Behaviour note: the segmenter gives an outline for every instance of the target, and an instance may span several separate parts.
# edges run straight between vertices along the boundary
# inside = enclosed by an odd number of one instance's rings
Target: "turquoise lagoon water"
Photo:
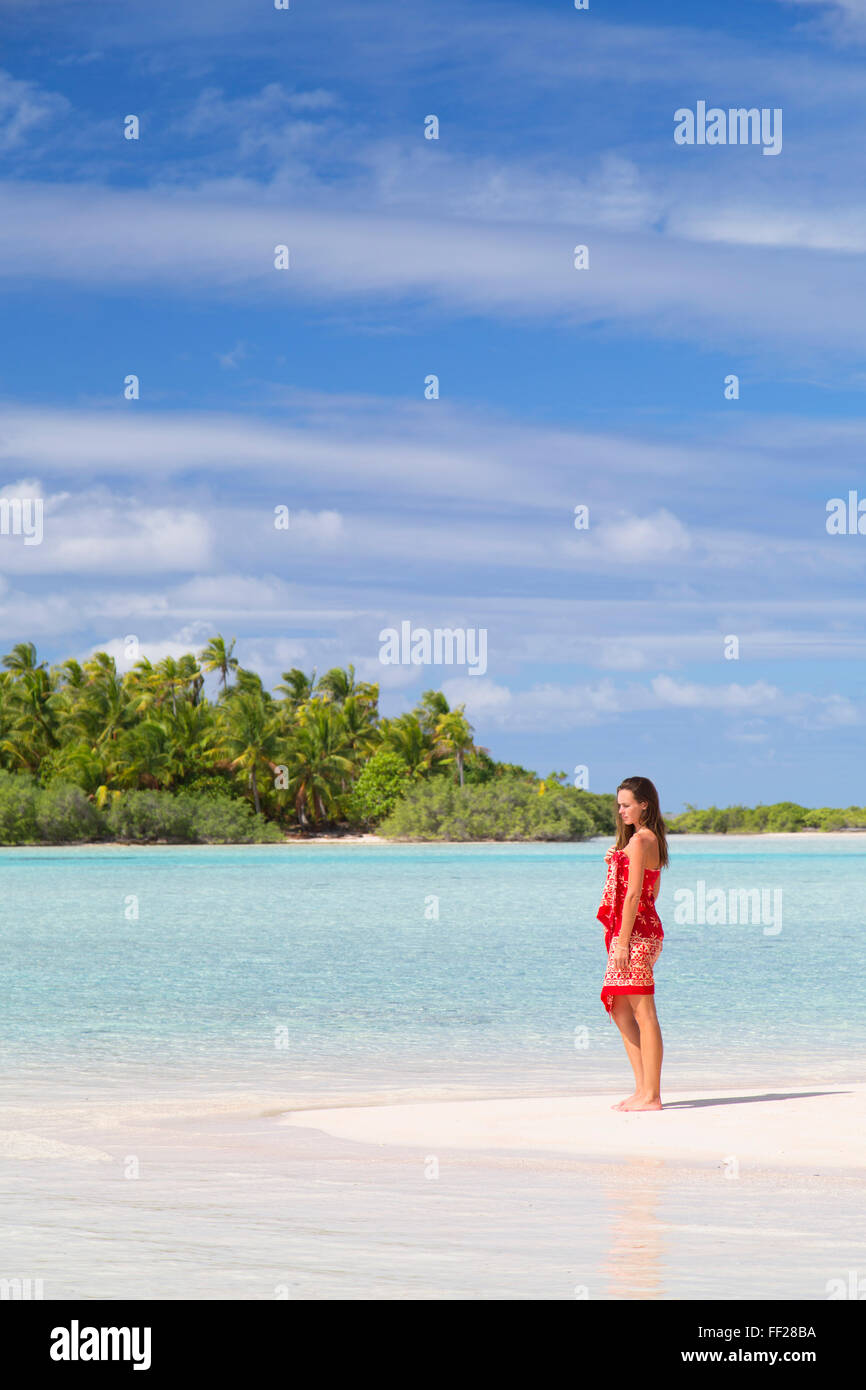
[[[395,845],[320,843],[305,846],[8,848],[0,851],[0,1042],[3,1059],[2,1094],[77,1095],[92,1085],[136,1094],[167,1082],[322,1094],[374,1089],[587,1092],[622,1083],[625,1062],[621,1041],[598,999],[605,959],[597,909],[604,880],[605,839],[578,845]],[[674,837],[658,903],[666,939],[656,973],[667,1085],[861,1079],[866,1039],[866,985],[860,965],[863,928],[863,840],[842,834],[810,837]],[[703,890],[761,890],[781,907],[781,931],[765,920],[718,924],[675,921],[675,894],[682,889],[697,895]]]

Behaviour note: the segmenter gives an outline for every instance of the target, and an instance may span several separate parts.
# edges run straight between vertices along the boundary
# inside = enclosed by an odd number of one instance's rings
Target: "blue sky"
[[[237,654],[273,685],[285,669],[347,663],[381,685],[384,712],[398,712],[432,684],[466,707],[481,745],[542,772],[587,764],[594,791],[639,772],[657,782],[664,807],[794,799],[809,805],[864,803],[854,779],[864,736],[864,536],[827,536],[826,501],[866,487],[866,201],[864,197],[866,2],[744,1],[722,6],[534,3],[311,3],[277,13],[262,0],[0,1],[3,359],[0,393],[1,495],[44,498],[43,543],[0,535],[2,649],[31,638],[49,661],[106,648],[120,658],[129,633],[152,659],[199,648],[215,630],[238,638]],[[407,620],[417,627],[487,628],[488,672],[381,665],[379,631]],[[783,150],[675,145],[673,111],[697,104],[783,109]],[[290,246],[291,270],[273,269],[273,247]],[[574,245],[590,246],[590,269],[573,269]],[[126,374],[140,377],[141,399],[123,400]],[[289,531],[274,530],[273,508],[290,507]],[[122,138],[126,115],[140,117],[140,139]],[[589,530],[573,529],[575,505],[589,506]],[[740,376],[740,399],[724,400],[727,374]],[[425,377],[439,375],[440,399],[424,400]],[[724,659],[726,635],[739,637],[740,660]],[[440,118],[439,141],[423,138],[428,114]]]

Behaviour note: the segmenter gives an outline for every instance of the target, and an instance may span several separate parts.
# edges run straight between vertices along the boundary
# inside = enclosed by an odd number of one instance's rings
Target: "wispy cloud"
[[[17,80],[7,73],[0,71],[0,151],[5,155],[33,145],[34,137],[42,137],[51,132],[51,127],[61,125],[68,117],[72,109],[71,103],[62,95],[44,90],[32,81]]]
[[[113,498],[104,488],[45,495],[38,480],[29,480],[4,489],[4,494],[39,498],[43,509],[43,532],[39,544],[26,545],[13,532],[0,537],[0,553],[5,573],[31,576],[48,573],[99,574],[151,574],[168,571],[188,572],[211,563],[209,526],[201,515],[188,507],[155,506],[138,497]]]
[[[745,715],[779,718],[809,729],[862,723],[862,713],[849,698],[837,695],[817,696],[807,692],[785,692],[763,680],[748,686],[732,683],[716,685],[678,682],[662,674],[647,683],[632,682],[621,686],[607,679],[600,682],[565,685],[547,683],[516,691],[486,679],[458,678],[444,681],[443,688],[451,703],[465,703],[467,714],[497,728],[526,731],[540,725],[565,730],[591,726],[642,711],[683,710],[726,716],[736,721]]]
[[[527,574],[556,586],[566,576],[628,588],[639,573],[662,594],[679,583],[698,590],[723,581],[729,593],[750,591],[759,577],[769,594],[787,591],[793,574],[828,592],[863,583],[866,552],[855,537],[828,537],[825,506],[811,480],[830,448],[855,479],[866,438],[866,425],[777,421],[762,428],[750,421],[715,440],[668,440],[525,426],[514,419],[415,403],[359,398],[298,395],[289,420],[247,413],[140,410],[139,402],[100,411],[0,408],[0,461],[19,476],[50,479],[53,494],[65,488],[63,508],[49,508],[45,546],[16,556],[17,571],[86,570],[128,564],[192,571],[228,564],[243,569],[262,563],[277,572],[302,562],[306,572],[330,576],[336,555],[364,584],[372,584],[385,556],[418,584],[431,568],[444,569],[460,586],[472,585],[470,576]],[[741,498],[757,472],[780,492],[774,507],[743,510]],[[575,528],[575,507],[589,506],[589,529]],[[158,489],[158,502],[140,492],[143,475]],[[847,497],[843,471],[826,493]],[[729,489],[727,509],[717,494],[722,473]],[[288,509],[289,528],[275,526],[278,508]],[[575,482],[575,459],[591,469]],[[658,506],[660,483],[669,502]],[[339,495],[339,509],[322,502]]]
[[[783,4],[789,6],[799,6],[819,14],[811,27],[814,31],[825,32],[835,39],[844,41],[857,40],[866,40],[866,5],[863,0],[779,0]]]
[[[3,274],[105,289],[137,287],[235,299],[316,303],[422,294],[452,311],[553,319],[582,325],[603,318],[659,338],[702,339],[711,331],[716,342],[746,346],[758,339],[781,348],[818,343],[836,351],[860,350],[866,346],[866,323],[858,307],[866,264],[846,256],[816,256],[812,249],[769,254],[765,247],[713,246],[650,233],[635,239],[606,230],[597,236],[588,222],[576,232],[511,223],[506,226],[308,211],[249,199],[240,207],[236,197],[114,191],[7,184],[4,189],[6,214],[0,236]],[[574,270],[572,251],[578,239],[591,247],[590,270]],[[275,246],[290,246],[291,269],[274,269]]]
[[[225,353],[217,354],[217,358],[221,366],[228,369],[234,369],[238,367],[239,362],[248,356],[248,350],[244,342],[238,340],[233,349]]]

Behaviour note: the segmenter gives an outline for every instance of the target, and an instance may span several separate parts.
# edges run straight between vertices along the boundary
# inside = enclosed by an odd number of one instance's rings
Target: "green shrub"
[[[557,782],[533,783],[515,777],[462,787],[442,779],[413,786],[379,828],[382,835],[391,838],[418,840],[471,841],[478,840],[511,841],[579,841],[598,833],[591,817],[581,808],[578,791]]]
[[[284,841],[284,836],[278,827],[260,815],[256,815],[248,802],[222,796],[197,800],[194,804],[192,828],[195,839],[205,843],[275,843]]]
[[[184,784],[181,790],[182,794],[211,799],[228,800],[238,800],[245,799],[244,789],[233,774],[221,770],[200,774]]]
[[[38,841],[39,835],[37,816],[38,790],[34,779],[27,774],[0,772],[0,844],[12,845]]]
[[[609,793],[596,793],[574,788],[578,806],[587,815],[594,826],[594,835],[613,835],[616,831],[616,795]]]
[[[195,809],[191,799],[153,790],[124,792],[110,803],[105,817],[107,828],[114,839],[143,842],[152,842],[158,840],[189,842],[193,840],[192,831]]]
[[[481,784],[504,778],[516,777],[529,781],[536,781],[535,773],[519,765],[495,761],[484,748],[467,753],[464,763],[464,783]],[[453,776],[450,765],[446,771]]]
[[[79,785],[61,782],[53,782],[39,793],[36,805],[37,839],[49,843],[62,843],[80,841],[96,841],[103,838],[105,830],[104,818]]]
[[[408,765],[399,754],[387,748],[380,748],[369,759],[364,766],[346,801],[346,815],[351,824],[370,826],[388,816],[409,788],[411,775]]]
[[[720,809],[715,806],[701,810],[688,803],[686,811],[677,816],[667,817],[667,829],[673,833],[728,833],[737,834],[795,832],[806,829],[830,831],[866,826],[866,810],[853,806],[844,810],[825,807],[811,810],[793,802],[782,802],[769,805],[760,804],[754,808],[738,805]]]

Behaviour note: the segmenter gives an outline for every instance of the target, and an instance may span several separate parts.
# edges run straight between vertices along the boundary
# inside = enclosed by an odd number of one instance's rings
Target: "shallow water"
[[[615,1168],[531,1155],[446,1154],[432,1180],[419,1153],[354,1144],[276,1123],[289,1107],[453,1096],[570,1094],[622,1090],[627,1073],[621,1043],[598,999],[605,960],[598,909],[607,841],[575,846],[377,846],[23,849],[1,850],[0,1007],[3,1052],[0,1184],[4,1278],[42,1279],[45,1298],[825,1298],[828,1279],[865,1275],[862,1181],[748,1174],[733,1184],[722,1173],[638,1158]],[[810,838],[694,837],[674,842],[658,905],[667,936],[657,971],[657,1004],[665,1039],[665,1081],[676,1088],[861,1080],[866,1028],[863,974],[849,967],[859,945],[861,841],[843,835]],[[730,926],[675,921],[675,894],[712,888],[781,891],[781,932],[759,920]]]
[[[603,1089],[622,1076],[622,1045],[598,998],[604,966],[603,931],[595,916],[604,879],[603,840],[580,845],[194,847],[25,849],[0,850],[4,890],[0,915],[0,1011],[6,1080],[76,1094],[81,1088],[149,1087],[155,1074],[206,1086],[284,1086],[313,1092],[393,1085]],[[656,1000],[666,1045],[665,1075],[678,1083],[749,1084],[776,1074],[859,1080],[866,1037],[866,979],[849,965],[862,935],[862,841],[843,835],[813,837],[685,837],[674,841],[658,904],[666,939],[656,971]],[[677,923],[675,894],[684,889],[699,895],[702,890],[766,890],[765,905],[781,894],[781,931],[760,921],[729,925]]]

